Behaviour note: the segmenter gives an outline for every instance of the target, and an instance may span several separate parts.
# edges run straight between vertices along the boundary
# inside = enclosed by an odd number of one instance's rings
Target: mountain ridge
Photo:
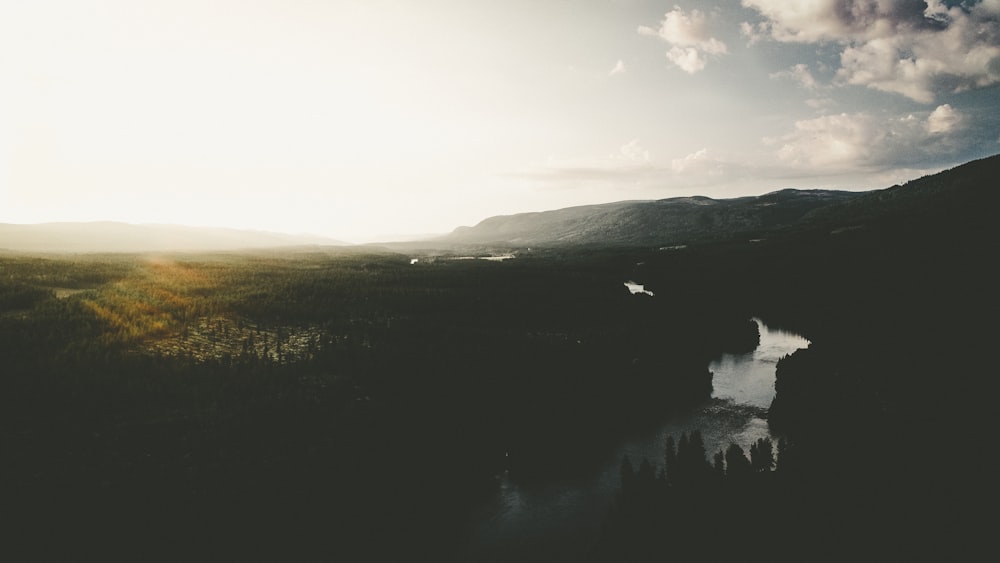
[[[993,155],[883,189],[860,191],[785,188],[760,195],[718,199],[702,196],[686,196],[656,200],[633,200],[490,217],[473,226],[460,227],[434,241],[442,244],[479,246],[559,246],[563,245],[662,246],[762,237],[777,233],[819,229],[829,232],[885,222],[926,222],[932,225],[954,222],[959,217],[976,217],[978,222],[997,205],[997,192],[986,187],[1000,172],[1000,155]]]
[[[929,228],[978,229],[977,236],[986,236],[1000,193],[989,188],[991,179],[1000,174],[1000,155],[993,155],[883,189],[860,191],[785,188],[759,195],[720,199],[699,195],[650,200],[628,200],[488,217],[473,226],[459,226],[448,234],[428,239],[371,244],[398,251],[559,246],[664,247],[729,240],[754,240],[780,233],[824,232],[835,233],[891,224],[924,225]],[[207,251],[228,251],[304,247],[355,246],[346,242],[313,235],[298,235],[258,230],[97,221],[30,224],[0,223],[0,251],[56,253]]]
[[[704,196],[687,196],[655,200],[634,200],[578,206],[554,210],[490,217],[471,227],[461,227],[436,240],[447,243],[524,245],[567,244],[657,245],[727,238],[740,234],[754,234],[792,224],[808,212],[831,203],[857,197],[861,192],[833,190],[802,190],[788,188],[757,196],[717,199]]]

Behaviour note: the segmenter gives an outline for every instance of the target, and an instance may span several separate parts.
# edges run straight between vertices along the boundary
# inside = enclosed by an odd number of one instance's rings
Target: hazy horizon
[[[462,227],[474,227],[487,218],[509,215],[543,213],[567,208],[549,208],[547,209],[527,209],[504,214],[493,214],[468,224],[454,225],[441,232],[427,233],[375,233],[349,239],[311,232],[247,227],[243,228],[217,224],[191,224],[179,222],[168,223],[162,222],[141,222],[106,219],[96,219],[56,221],[34,221],[30,222],[8,221],[0,222],[0,225],[33,226],[89,224],[93,225],[106,224],[127,225],[141,227],[159,227],[189,229],[200,229],[282,235],[297,237],[309,237],[326,238],[332,241],[353,244],[365,244],[383,242],[399,242],[418,241],[447,235]],[[630,201],[657,201],[654,199],[617,200],[605,202],[582,203],[567,207],[585,207]],[[700,196],[703,194],[689,194],[673,196],[679,198]],[[768,193],[788,188],[764,191],[760,194],[745,194],[750,196]]]
[[[1000,2],[816,2],[805,7],[772,0],[662,2],[646,0],[603,0],[487,3],[452,0],[345,0],[329,3],[226,0],[209,4],[192,0],[100,1],[42,0],[0,7],[0,53],[0,87],[0,223],[95,221],[203,226],[318,235],[356,243],[433,236],[492,216],[610,202],[700,195],[717,198],[757,195],[785,188],[866,190],[884,188],[1000,151]]]
[[[183,229],[229,231],[244,233],[253,233],[325,238],[332,240],[340,240],[335,238],[308,232],[299,232],[264,229],[230,227],[222,225],[202,225],[178,223],[144,222],[135,222],[100,219],[73,221],[7,222],[0,223],[0,225],[10,225],[28,227],[35,227],[65,225],[122,225],[154,228],[158,227]],[[340,241],[344,243],[353,241]]]
[[[78,221],[0,222],[0,225],[33,226],[41,227],[59,225],[124,225],[140,227],[154,227],[201,230],[231,231],[248,234],[275,235],[293,237],[326,239],[335,244],[362,245],[376,243],[405,242],[417,242],[445,236],[460,228],[474,227],[484,220],[492,217],[549,212],[572,207],[588,207],[614,203],[656,201],[655,199],[633,199],[604,202],[584,203],[561,208],[537,209],[530,209],[501,214],[489,215],[469,224],[455,225],[442,232],[428,233],[376,233],[348,239],[312,232],[255,228],[251,227],[243,228],[214,224],[199,224],[123,221],[104,219],[91,219]],[[773,190],[766,190],[758,194],[744,194],[751,197],[793,188],[780,188]],[[684,195],[670,196],[676,198],[699,197],[703,194],[688,194]],[[806,190],[820,190],[825,188],[806,188]],[[914,180],[918,178],[910,178],[902,181]],[[845,189],[843,191],[862,191]],[[744,197],[743,194],[732,197]]]

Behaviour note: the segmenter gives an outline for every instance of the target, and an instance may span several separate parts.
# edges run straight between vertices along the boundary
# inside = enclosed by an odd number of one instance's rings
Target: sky
[[[661,1],[647,0],[0,0],[0,223],[103,220],[214,226],[318,234],[359,243],[444,232],[496,215],[613,201],[699,195],[722,198],[793,188],[877,189],[1000,152],[1000,1],[824,0]]]

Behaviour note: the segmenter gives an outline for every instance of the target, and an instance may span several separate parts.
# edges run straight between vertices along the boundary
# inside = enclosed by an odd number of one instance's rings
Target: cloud
[[[970,142],[957,134],[964,130],[966,122],[964,116],[945,103],[923,116],[910,114],[903,116],[885,117],[862,113],[829,115],[795,122],[793,131],[777,139],[765,139],[765,144],[780,145],[775,154],[781,164],[796,167],[823,168],[846,170],[871,169],[875,170],[914,164],[954,154]]]
[[[641,35],[654,36],[668,43],[672,47],[666,52],[667,59],[686,72],[692,74],[704,69],[710,57],[717,57],[728,53],[728,49],[725,43],[711,36],[707,28],[705,14],[696,9],[688,13],[676,5],[672,11],[666,13],[658,29],[640,25],[638,31]]]
[[[708,152],[706,148],[703,148],[695,152],[687,155],[681,158],[673,159],[670,166],[671,170],[677,173],[682,173],[694,167],[707,162],[708,156]]]
[[[810,107],[816,109],[823,109],[827,107],[835,104],[834,100],[827,98],[810,98],[805,100],[805,104]]]
[[[799,86],[808,90],[814,90],[820,86],[809,69],[808,65],[799,63],[786,70],[773,73],[769,77],[773,79],[788,79],[796,82]]]
[[[639,144],[638,139],[633,139],[619,149],[620,158],[634,162],[646,162],[650,160],[650,152],[644,148]]]
[[[743,165],[716,157],[705,148],[677,158],[657,160],[635,139],[620,147],[617,153],[602,157],[558,159],[550,157],[542,166],[505,173],[504,176],[528,180],[553,188],[580,190],[594,187],[624,191],[683,188],[687,190],[700,186],[710,186],[733,180],[733,176]]]
[[[762,23],[755,25],[745,21],[740,24],[740,34],[748,38],[748,46],[751,46],[760,41],[767,38],[769,34],[766,24]]]
[[[948,133],[961,128],[965,120],[963,115],[956,111],[948,104],[944,104],[937,107],[929,116],[927,120],[927,129],[930,134]]]
[[[670,49],[666,55],[671,62],[682,70],[690,74],[693,74],[704,69],[707,63],[706,59],[699,50],[693,47],[688,47],[684,48],[675,46]]]
[[[624,74],[626,71],[626,66],[623,60],[619,59],[609,73],[609,76],[614,76],[620,74]]]
[[[841,46],[840,65],[836,77],[838,83],[864,86],[881,91],[899,94],[922,103],[932,103],[939,94],[985,87],[1000,83],[1000,0],[985,0],[951,6],[940,0],[817,0],[810,2],[788,2],[784,0],[741,0],[744,6],[755,10],[765,19],[755,24],[744,22],[741,26],[742,33],[753,43],[765,38],[781,42],[810,43],[833,43]]]
[[[765,21],[753,26],[747,24],[743,27],[744,33],[758,39],[767,36],[781,42],[813,43],[827,40],[838,41],[846,39],[863,39],[891,34],[895,22],[903,21],[913,16],[915,8],[924,2],[883,0],[814,0],[806,2],[789,2],[785,0],[742,0],[743,6],[754,9],[765,17]],[[915,12],[922,15],[921,7]]]

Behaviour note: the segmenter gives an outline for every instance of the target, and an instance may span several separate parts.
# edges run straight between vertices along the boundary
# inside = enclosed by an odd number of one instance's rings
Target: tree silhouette
[[[644,458],[640,463],[638,472],[635,475],[635,480],[638,485],[638,488],[645,493],[651,492],[655,478],[655,472],[650,462]]]
[[[689,450],[686,463],[691,482],[699,485],[704,483],[710,474],[710,467],[706,458],[706,451],[700,430],[696,430],[691,433],[689,440]]]
[[[692,470],[696,472],[700,471],[706,468],[706,452],[703,439],[700,430],[696,430],[691,433],[689,441],[690,457]]]
[[[667,451],[665,455],[666,471],[669,482],[672,486],[699,486],[705,483],[711,473],[711,466],[707,460],[704,444],[700,431],[696,430],[689,435],[682,432],[675,455],[673,451],[673,439],[668,437],[667,446]]]
[[[677,465],[677,455],[675,442],[673,436],[669,435],[666,440],[666,446],[664,472],[665,479],[668,484],[672,482],[675,476]]]
[[[775,471],[779,470],[784,473],[791,473],[796,471],[798,466],[798,457],[796,448],[793,442],[783,436],[778,440],[778,445],[775,464]]]
[[[726,473],[728,477],[734,480],[743,480],[751,474],[751,463],[745,456],[741,447],[736,444],[731,444],[726,451],[725,457],[726,463]]]
[[[620,473],[623,490],[627,492],[631,490],[631,488],[635,474],[634,468],[627,454],[624,454],[620,469]]]
[[[753,473],[770,472],[775,466],[772,441],[768,438],[760,438],[750,447],[750,461]]]

